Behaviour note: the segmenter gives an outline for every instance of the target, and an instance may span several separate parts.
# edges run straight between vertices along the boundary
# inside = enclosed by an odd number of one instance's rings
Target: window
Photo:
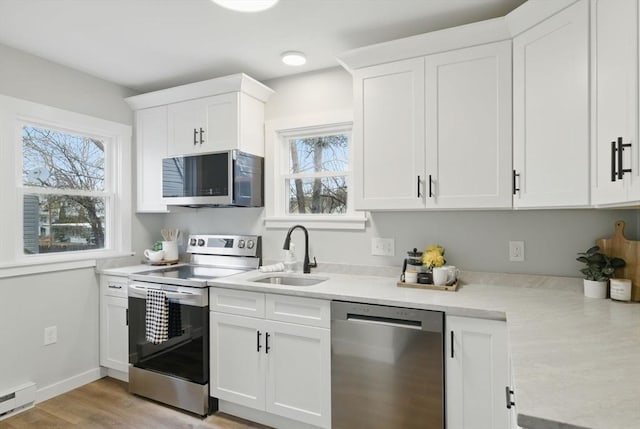
[[[0,221],[5,225],[4,242],[14,244],[0,247],[0,269],[0,277],[8,273],[27,274],[37,269],[28,267],[43,264],[61,264],[68,267],[90,266],[91,261],[98,258],[131,255],[131,127],[129,126],[10,97],[0,96],[0,102],[4,109],[0,113],[0,140],[14,143],[0,146],[0,194],[9,201],[16,201],[0,212]]]
[[[365,213],[354,212],[351,188],[352,184],[351,136],[352,122],[352,114],[343,112],[312,117],[288,118],[266,122],[266,207],[267,215],[265,222],[267,227],[276,228],[285,228],[299,222],[310,228],[343,229],[363,229],[366,218]]]
[[[348,189],[347,184],[349,143],[350,135],[348,130],[326,134],[314,133],[310,135],[301,135],[286,137],[286,143],[290,152],[288,173],[284,175],[288,191],[287,200],[287,214],[343,214],[347,212],[347,202]]]
[[[80,251],[105,248],[105,209],[114,195],[106,187],[107,182],[105,175],[105,143],[103,138],[78,134],[32,125],[22,125],[22,178],[23,200],[23,254],[36,254],[57,252]]]

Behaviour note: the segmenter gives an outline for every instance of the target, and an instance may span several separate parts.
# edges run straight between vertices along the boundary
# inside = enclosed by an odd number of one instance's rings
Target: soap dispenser
[[[285,269],[286,272],[294,272],[296,267],[297,259],[296,261],[295,248],[295,244],[291,243],[289,248],[286,252],[284,261]]]

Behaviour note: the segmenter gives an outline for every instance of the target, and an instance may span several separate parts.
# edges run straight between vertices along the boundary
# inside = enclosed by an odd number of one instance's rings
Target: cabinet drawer
[[[220,312],[253,317],[264,318],[265,314],[265,299],[263,293],[230,289],[218,288],[210,288],[210,310]]]
[[[103,275],[101,278],[101,295],[106,296],[110,296],[127,298],[128,294],[127,288],[128,284],[128,280],[126,277],[110,276]]]
[[[304,325],[326,328],[330,328],[330,302],[325,300],[284,295],[266,294],[266,318],[272,320],[294,323]]]

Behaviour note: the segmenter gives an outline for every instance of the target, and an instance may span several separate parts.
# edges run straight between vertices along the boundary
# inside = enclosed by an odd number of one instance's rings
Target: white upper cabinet
[[[408,209],[424,207],[424,200],[420,194],[420,180],[424,180],[424,132],[424,106],[425,102],[424,81],[424,58],[419,58],[358,69],[354,75],[355,109],[353,135],[354,140],[355,178],[355,208],[360,209]]]
[[[592,37],[594,118],[592,153],[592,203],[597,204],[622,204],[640,200],[639,153],[637,138],[638,112],[638,0],[597,0],[592,3]]]
[[[164,212],[168,209],[162,202],[162,158],[167,157],[167,106],[157,106],[136,111],[135,116],[136,127],[137,183],[136,212]]]
[[[548,18],[513,38],[513,77],[514,179],[513,206],[518,208],[563,207],[589,206],[589,3],[585,0],[577,3]]]
[[[511,207],[511,113],[511,41],[504,41],[427,56],[425,60],[426,90],[426,164],[425,187],[426,207],[443,208],[498,208]]]
[[[498,19],[386,43],[342,55],[341,62],[352,71],[354,82],[354,137],[355,207],[359,210],[397,210],[435,208],[498,208],[511,207],[511,43],[504,21]],[[412,59],[398,59],[399,52]]]
[[[168,105],[168,156],[214,152],[235,149],[261,156],[264,156],[264,108],[263,103],[248,95],[238,92],[230,93]]]
[[[137,212],[167,212],[167,207],[162,202],[162,159],[168,157],[236,149],[259,156],[264,156],[264,104],[274,91],[244,74],[238,74],[129,97],[125,100],[135,112],[137,168]]]

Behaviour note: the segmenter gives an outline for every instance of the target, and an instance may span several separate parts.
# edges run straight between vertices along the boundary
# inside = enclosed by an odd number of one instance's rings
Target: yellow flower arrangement
[[[442,266],[447,262],[444,258],[445,249],[438,245],[430,245],[425,248],[422,257],[422,263],[429,268],[438,267]]]

